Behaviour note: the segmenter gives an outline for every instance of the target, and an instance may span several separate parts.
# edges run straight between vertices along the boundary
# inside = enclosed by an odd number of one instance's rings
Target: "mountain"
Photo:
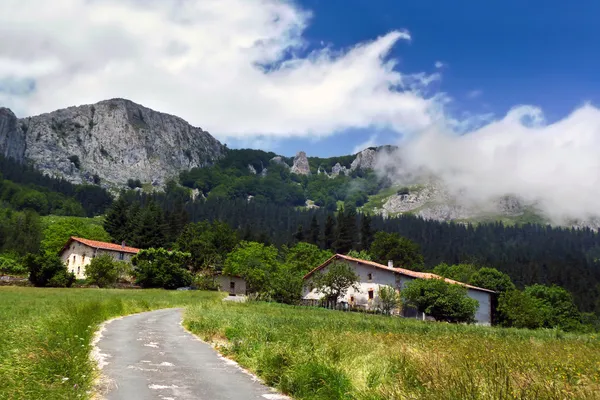
[[[28,162],[44,173],[75,183],[97,183],[102,182],[103,186],[121,186],[131,179],[161,187],[167,179],[175,177],[182,171],[197,167],[209,166],[222,157],[226,151],[224,146],[207,132],[192,126],[179,117],[157,112],[125,99],[111,99],[94,104],[68,108],[37,116],[19,119],[8,109],[0,107],[0,154],[22,162]]]

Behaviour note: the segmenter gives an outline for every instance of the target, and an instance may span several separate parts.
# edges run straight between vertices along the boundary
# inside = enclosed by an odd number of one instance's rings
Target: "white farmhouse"
[[[115,260],[120,261],[130,262],[132,257],[140,251],[140,249],[116,244],[86,239],[75,237],[71,237],[61,251],[59,255],[62,261],[66,264],[68,271],[74,273],[77,279],[86,279],[85,268],[91,261],[95,257],[105,254],[112,256]]]
[[[325,270],[334,261],[348,263],[359,277],[358,290],[351,288],[345,293],[341,301],[355,307],[361,307],[367,309],[373,309],[377,307],[378,292],[381,287],[386,286],[394,288],[399,292],[404,288],[407,283],[414,279],[443,279],[448,283],[460,285],[466,287],[468,296],[479,302],[475,317],[476,323],[483,325],[490,325],[492,316],[492,296],[496,293],[490,290],[473,286],[446,278],[430,273],[417,272],[401,268],[394,268],[391,261],[387,266],[375,262],[358,259],[340,254],[336,254],[321,265],[309,272],[304,278],[305,284],[303,296],[304,300],[319,300],[323,295],[310,287],[308,283],[311,276],[318,271]],[[401,314],[406,317],[415,317],[425,319],[425,315],[419,314],[414,308],[404,307]]]

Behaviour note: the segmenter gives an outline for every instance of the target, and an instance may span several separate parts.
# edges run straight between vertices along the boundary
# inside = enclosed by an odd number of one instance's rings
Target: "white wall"
[[[99,249],[95,249],[81,243],[74,241],[61,253],[60,258],[67,266],[68,271],[72,272],[76,275],[76,279],[85,279],[86,277],[85,271],[86,267],[94,257],[106,254],[111,255],[115,261],[121,261],[130,262],[134,254],[129,253]]]
[[[246,283],[244,279],[239,277],[235,277],[226,275],[218,275],[215,280],[219,286],[220,290],[231,294],[231,283],[233,282],[235,285],[234,293],[237,295],[246,295]]]
[[[358,291],[352,288],[338,301],[344,302],[368,309],[373,309],[377,307],[378,291],[380,286],[388,286],[400,291],[414,278],[399,274],[393,271],[388,271],[383,269],[346,260],[339,260],[336,262],[345,262],[352,266],[359,277]],[[468,296],[478,301],[479,305],[475,315],[475,319],[478,324],[487,325],[491,325],[491,294],[487,292],[472,289],[468,289]],[[314,290],[309,290],[308,285],[304,286],[303,298],[307,300],[320,300],[324,295]],[[410,317],[422,319],[424,315],[408,307],[403,307],[402,314],[406,317]],[[374,299],[369,301],[369,291],[372,290]],[[321,271],[327,271],[328,266]],[[369,274],[371,274],[371,280],[369,280]]]

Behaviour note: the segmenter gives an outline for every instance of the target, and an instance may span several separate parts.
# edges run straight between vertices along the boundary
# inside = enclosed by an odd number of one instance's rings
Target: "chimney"
[[[124,249],[126,244],[125,245],[125,241],[122,241],[121,247],[123,248],[121,249]]]
[[[389,260],[388,263],[388,268],[394,268],[393,264],[393,260]]]

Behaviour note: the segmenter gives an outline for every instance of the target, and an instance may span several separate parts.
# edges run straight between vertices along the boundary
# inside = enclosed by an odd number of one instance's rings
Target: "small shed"
[[[232,296],[242,295],[246,295],[247,293],[246,281],[241,277],[219,273],[215,275],[215,283],[217,284],[220,291],[227,292]]]

